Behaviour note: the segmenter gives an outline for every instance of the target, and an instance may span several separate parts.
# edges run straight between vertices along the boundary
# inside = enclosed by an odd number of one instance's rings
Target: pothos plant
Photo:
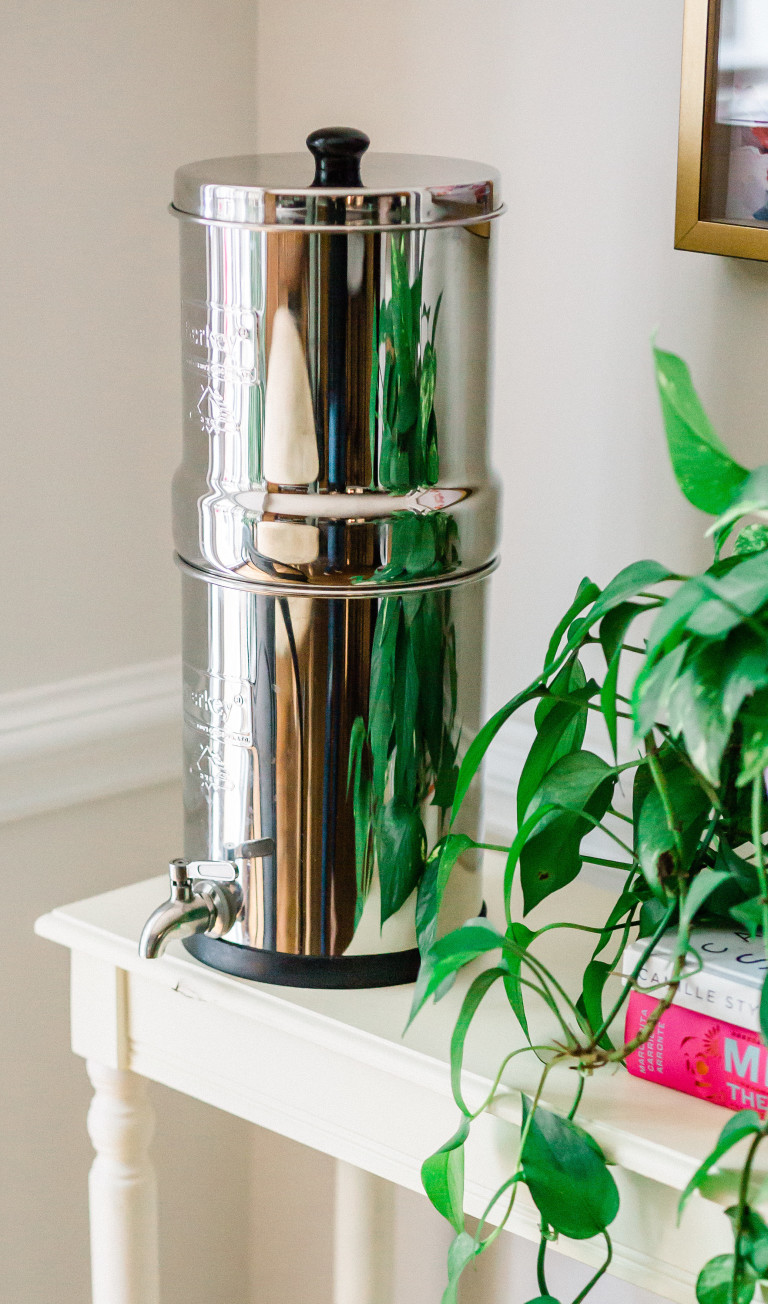
[[[472,742],[460,766],[449,831],[432,851],[418,890],[417,919],[423,959],[411,1014],[444,995],[460,970],[481,956],[494,962],[471,980],[463,1000],[451,1041],[451,1079],[460,1122],[455,1133],[423,1166],[422,1180],[431,1202],[455,1227],[443,1304],[454,1304],[461,1271],[493,1242],[511,1214],[519,1187],[526,1186],[542,1220],[535,1304],[556,1304],[547,1285],[547,1248],[558,1234],[577,1239],[603,1237],[606,1252],[601,1268],[571,1304],[583,1300],[611,1262],[610,1226],[619,1209],[619,1193],[604,1153],[576,1119],[585,1084],[595,1072],[615,1070],[647,1038],[674,998],[686,961],[691,964],[691,927],[718,919],[768,938],[768,875],[764,839],[767,825],[764,774],[768,761],[768,525],[744,521],[768,509],[768,464],[750,473],[732,458],[712,429],[681,359],[656,349],[655,365],[672,463],[681,489],[695,506],[717,517],[711,529],[715,559],[704,573],[687,577],[648,559],[626,567],[603,590],[586,578],[551,636],[541,673],[488,721]],[[535,733],[517,791],[517,832],[506,857],[504,930],[478,918],[436,941],[436,920],[445,886],[460,853],[476,844],[461,828],[462,801],[493,739],[511,715],[535,703]],[[682,1194],[680,1210],[729,1149],[746,1138],[748,1145],[734,1206],[727,1210],[734,1232],[734,1251],[704,1265],[696,1285],[699,1304],[750,1304],[758,1281],[768,1277],[768,1227],[752,1202],[752,1164],[768,1132],[768,1123],[752,1109],[730,1116],[712,1150]],[[541,1061],[537,1089],[523,1100],[518,1153],[474,1234],[466,1229],[463,1210],[463,1152],[473,1121],[510,1087],[501,1078],[511,1059],[525,1053]],[[494,1086],[480,1108],[470,1108],[461,1089],[465,1039],[486,995],[500,983],[524,1038],[503,1057]],[[513,884],[522,886],[523,915],[572,882],[589,862],[612,866],[618,873],[616,897],[606,918],[587,928],[568,919],[531,929],[513,908]],[[669,982],[653,992],[659,1003],[640,1033],[628,1042],[615,1032],[622,1009],[655,945],[668,929],[675,936]],[[576,990],[568,990],[555,970],[542,961],[537,942],[551,928],[586,931],[595,941]],[[575,1091],[567,1118],[543,1105],[547,1076],[563,1064],[574,1071]],[[646,941],[641,958],[617,994],[606,985],[635,934]],[[527,1018],[533,997],[546,1005],[556,1035],[534,1043]],[[604,726],[609,760],[584,746],[589,714]],[[598,827],[613,842],[615,857],[592,856],[584,837]],[[763,1037],[768,1041],[768,985],[759,1006]],[[620,792],[631,792],[631,811],[621,808]]]

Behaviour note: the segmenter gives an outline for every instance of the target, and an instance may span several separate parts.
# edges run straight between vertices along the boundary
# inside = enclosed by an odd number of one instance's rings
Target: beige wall
[[[667,464],[649,360],[649,335],[658,324],[661,342],[689,358],[718,426],[737,451],[752,461],[768,456],[765,434],[768,390],[764,353],[768,321],[768,266],[673,251],[673,228],[682,0],[588,0],[489,0],[470,8],[461,0],[337,0],[330,6],[303,0],[261,0],[257,49],[257,138],[260,149],[296,148],[309,130],[333,121],[361,126],[379,149],[430,152],[484,159],[501,168],[509,210],[500,232],[495,428],[495,462],[504,485],[504,561],[496,580],[490,639],[490,699],[499,703],[540,663],[545,639],[585,572],[604,582],[625,562],[649,554],[687,566],[695,557],[703,519],[679,500]]]
[[[2,509],[0,516],[3,610],[14,614],[0,641],[0,692],[173,654],[178,648],[177,578],[171,559],[169,482],[180,448],[176,227],[167,210],[174,167],[184,160],[251,148],[254,122],[254,6],[251,0],[136,0],[128,4],[110,0],[6,0],[0,8],[0,179],[0,283],[2,287]]]

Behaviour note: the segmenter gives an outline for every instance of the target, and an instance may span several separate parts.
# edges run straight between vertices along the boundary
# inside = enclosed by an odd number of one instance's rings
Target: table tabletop
[[[202,966],[175,941],[158,961],[140,960],[136,945],[145,919],[166,894],[166,879],[154,878],[54,910],[37,921],[36,932],[72,951],[72,1050],[90,1060],[162,1083],[403,1186],[420,1190],[420,1163],[453,1133],[460,1117],[451,1095],[448,1064],[451,1032],[463,994],[479,966],[470,966],[443,1001],[425,1008],[406,1032],[413,987],[347,991],[294,989],[247,982]],[[588,1081],[578,1116],[607,1153],[621,1190],[622,1208],[612,1230],[615,1248],[612,1272],[682,1304],[692,1301],[696,1271],[710,1255],[730,1249],[729,1227],[716,1200],[727,1204],[730,1179],[724,1177],[714,1199],[693,1198],[678,1229],[676,1200],[729,1115],[721,1108],[639,1080],[620,1069],[599,1071]],[[520,1055],[508,1067],[494,1107],[474,1123],[466,1151],[466,1209],[478,1217],[514,1166],[521,1114],[521,1092],[535,1090],[538,1063],[532,1055]],[[498,983],[486,998],[465,1046],[465,1095],[470,1103],[484,1099],[504,1056],[522,1042],[522,1035]],[[584,935],[554,931],[542,938],[541,958],[551,960],[565,986],[583,959]],[[611,898],[599,885],[581,883],[568,891],[568,918],[598,921],[607,913]],[[563,1113],[569,1109],[576,1083],[574,1073],[564,1068],[549,1074],[543,1103]],[[509,1226],[527,1238],[538,1239],[536,1211],[523,1191]],[[588,1264],[601,1261],[602,1244],[560,1240],[557,1249]],[[534,1038],[549,1033],[546,1010],[531,1013]]]

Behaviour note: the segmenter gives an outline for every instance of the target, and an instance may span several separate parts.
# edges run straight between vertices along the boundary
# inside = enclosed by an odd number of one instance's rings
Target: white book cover
[[[762,938],[753,941],[746,932],[738,929],[693,929],[683,977],[674,1000],[676,1005],[755,1031],[759,1031],[759,1004],[763,980],[768,967]],[[638,976],[640,986],[644,991],[668,981],[672,966],[672,957],[676,934],[674,930],[664,935]],[[648,939],[637,939],[626,948],[622,960],[622,972],[626,976],[632,973],[648,944]],[[657,993],[648,992],[661,998],[661,988]]]

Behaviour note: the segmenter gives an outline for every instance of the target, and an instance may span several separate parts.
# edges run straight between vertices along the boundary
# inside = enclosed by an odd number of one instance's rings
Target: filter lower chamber
[[[196,935],[184,943],[195,956],[237,975],[299,985],[367,986],[414,980],[417,971],[415,894],[426,851],[447,829],[460,737],[474,735],[479,719],[485,578],[466,578],[457,584],[331,597],[286,589],[254,591],[186,570],[183,577],[185,858],[232,865],[242,889],[241,906],[225,940]],[[475,853],[468,853],[455,869],[443,924],[451,926],[480,913],[482,893]],[[461,830],[477,834],[480,810],[470,799]],[[251,856],[248,850],[267,841],[271,854]]]
[[[487,455],[492,232],[501,209],[495,170],[462,160],[372,154],[360,162],[369,141],[362,133],[334,127],[309,137],[316,173],[307,154],[208,160],[178,170],[173,209],[181,224],[184,452],[174,483],[174,537],[183,575],[185,860],[171,863],[171,899],[148,920],[140,950],[151,958],[174,933],[204,962],[240,976],[301,985],[366,986],[413,980],[418,968],[417,919],[429,850],[447,830],[460,758],[480,724],[485,583],[497,557],[497,492]],[[439,927],[453,927],[481,910],[482,894],[474,852],[460,859],[446,889]],[[461,832],[480,833],[480,799],[472,788],[462,807]]]

